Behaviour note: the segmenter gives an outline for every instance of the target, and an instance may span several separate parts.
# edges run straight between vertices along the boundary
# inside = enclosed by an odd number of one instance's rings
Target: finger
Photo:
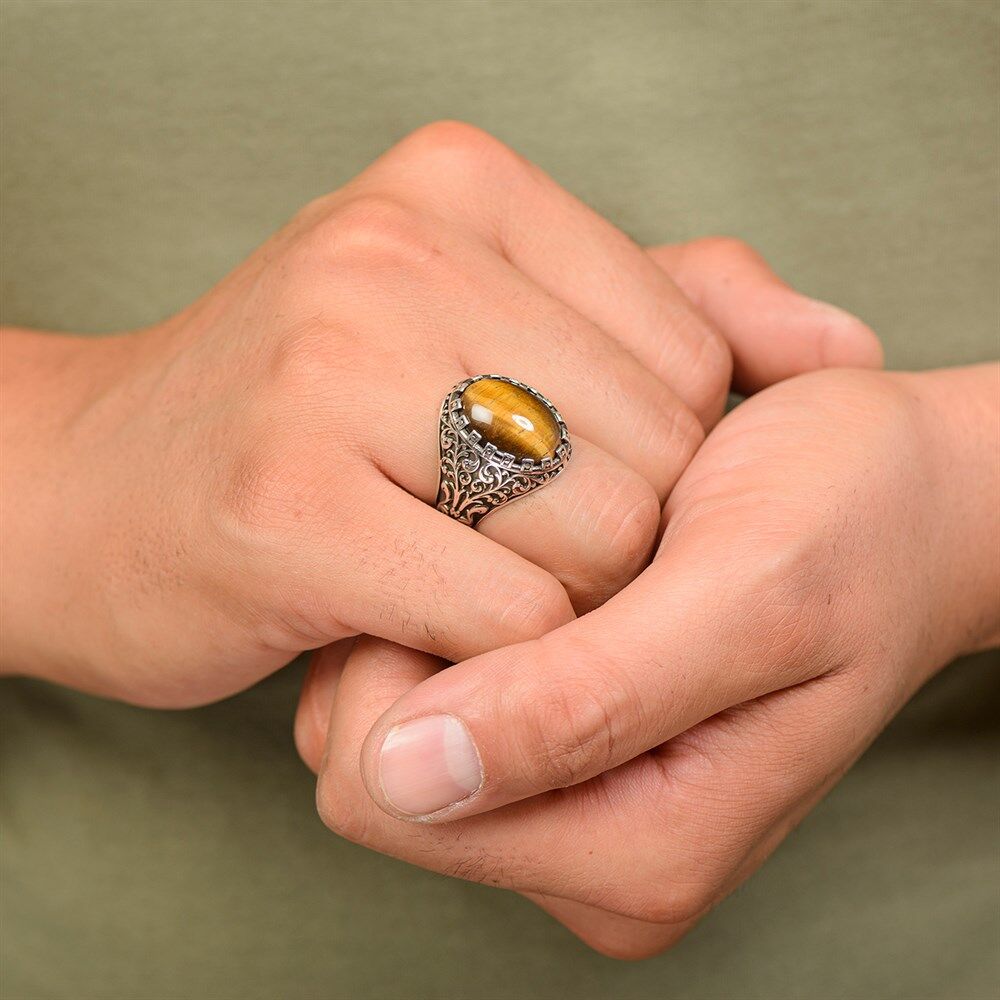
[[[795,804],[789,803],[787,812],[773,824],[726,879],[697,898],[692,911],[701,905],[701,911],[679,920],[657,921],[638,918],[557,896],[528,892],[522,894],[534,902],[592,948],[610,957],[629,960],[649,958],[674,946],[698,924],[713,908],[742,884],[760,867],[788,835],[840,779],[847,767],[846,763],[816,789],[807,794]]]
[[[609,957],[627,960],[648,958],[665,950],[678,941],[698,922],[697,918],[674,924],[664,924],[640,920],[568,899],[527,891],[524,895],[591,947]]]
[[[839,308],[801,295],[778,278],[759,254],[742,241],[726,238],[706,238],[687,243],[650,248],[650,255],[722,333],[733,353],[735,386],[748,394],[791,376],[824,367],[881,367],[884,355],[877,337],[865,323]]]
[[[461,343],[466,366],[478,371],[502,371],[515,360],[523,382],[551,387],[565,416],[580,433],[644,477],[664,500],[704,438],[704,430],[690,407],[617,341],[585,317],[537,287],[494,253],[469,249],[464,256],[475,262],[476,272],[491,279],[478,291],[479,307],[485,316],[496,316],[496,322],[484,324],[475,337],[463,339],[456,329],[454,340]]]
[[[304,763],[314,772],[318,772],[326,742],[330,715],[337,687],[348,657],[356,640],[352,638],[328,645],[312,655],[299,698],[293,729],[296,748]]]
[[[352,186],[356,191],[384,186],[432,211],[494,247],[528,277],[616,339],[675,392],[708,426],[722,413],[730,372],[730,354],[719,334],[670,280],[631,239],[550,179],[543,172],[482,131],[459,123],[438,123],[415,132],[369,168]]]
[[[364,792],[358,767],[360,749],[368,722],[399,696],[432,676],[445,666],[445,662],[426,653],[366,636],[358,638],[340,676],[333,699],[327,702],[315,687],[303,687],[298,708],[299,715],[320,720],[325,705],[329,705],[329,715],[323,727],[325,747],[317,784],[317,806],[324,821],[339,835],[377,849],[383,835],[381,814],[374,809]],[[427,773],[422,779],[428,787],[463,780],[460,772]],[[413,826],[396,822],[403,851],[419,839],[406,831]],[[316,655],[321,670],[328,653],[323,650]]]
[[[560,573],[573,590],[571,603],[585,611],[632,578],[649,553],[658,528],[657,506],[699,444],[703,434],[692,414],[622,348],[562,305],[541,292],[491,253],[488,262],[477,262],[467,274],[449,263],[430,273],[420,268],[394,267],[392,307],[387,309],[384,285],[364,275],[371,256],[342,256],[335,280],[339,309],[337,325],[329,332],[329,350],[336,353],[339,339],[358,335],[350,331],[383,322],[401,336],[389,338],[388,354],[372,359],[361,400],[341,399],[338,414],[360,406],[371,416],[350,445],[405,491],[429,504],[435,500],[440,472],[438,427],[441,402],[456,383],[491,366],[530,383],[552,398],[564,414],[580,452],[538,499],[519,498],[485,534],[497,531],[511,547]],[[447,643],[436,641],[435,622],[419,622],[409,605],[414,603],[421,617],[437,608],[435,617],[459,615],[464,602],[440,598],[488,574],[489,561],[473,567],[459,557],[456,541],[451,565],[434,551],[402,551],[403,568],[387,567],[377,580],[356,564],[344,573],[360,575],[357,592],[376,598],[374,616],[349,597],[342,615],[356,629],[455,658]],[[391,601],[394,580],[415,577],[408,566],[422,558],[441,575],[434,589],[412,587]],[[553,504],[550,525],[563,505],[569,512],[559,530],[542,537],[529,521],[530,510]],[[295,464],[302,469],[318,469],[331,461],[330,443],[317,437],[298,446],[311,453]],[[496,576],[490,588],[474,587],[473,600],[515,584],[514,608],[538,598],[539,582],[523,599],[519,580]],[[351,482],[362,519],[374,518],[373,500]],[[462,638],[464,647],[475,634],[482,650],[492,630],[469,622]],[[378,524],[362,542],[365,550],[385,550]],[[545,358],[551,343],[545,331],[561,339],[559,357]],[[318,633],[316,645],[344,634],[342,629]],[[391,532],[395,514],[380,517],[381,533]],[[336,414],[326,414],[331,439],[337,434]],[[357,541],[349,536],[337,542],[353,552]],[[445,258],[450,262],[463,258],[449,245]],[[453,648],[458,639],[450,629],[445,634]],[[533,616],[551,625],[552,615]],[[549,591],[545,603],[551,606],[556,596]],[[387,378],[393,370],[406,378]],[[291,464],[283,451],[279,462]],[[591,434],[599,439],[588,449]],[[495,613],[502,616],[502,597]]]
[[[819,786],[809,790],[796,801],[788,801],[785,812],[757,840],[755,845],[727,878],[721,879],[716,887],[703,892],[691,909],[698,909],[698,903],[702,904],[701,911],[684,919],[659,922],[627,916],[613,911],[556,896],[529,892],[523,893],[591,947],[610,957],[631,960],[648,958],[671,948],[693,929],[708,912],[752,875],[840,779],[863,748],[857,744],[848,750],[848,759],[841,761]],[[707,742],[715,723],[711,719],[690,736],[700,744]]]
[[[540,489],[519,497],[487,515],[477,526],[477,531],[551,574],[562,583],[577,614],[596,607],[631,581],[648,562],[659,528],[661,511],[658,493],[640,474],[572,430],[573,454],[561,473]],[[404,490],[431,505],[438,491],[437,414],[445,391],[431,383],[411,389],[407,403],[411,419],[383,430],[374,430],[369,446],[374,462]]]
[[[563,472],[543,488],[508,503],[485,518],[477,525],[477,531],[550,573],[563,585],[578,616],[598,607],[633,580],[649,561],[657,536],[661,513],[659,501],[652,487],[636,473],[585,440],[576,437],[572,459]]]
[[[350,586],[322,588],[310,600],[317,603],[310,618],[316,631],[302,638],[316,644],[365,632],[455,660],[515,636],[540,635],[575,616],[565,590],[554,577],[510,550],[433,509],[373,471],[350,484],[351,494],[325,497],[326,506],[311,517],[310,542],[281,557],[294,562],[290,575],[297,579],[350,581]]]
[[[694,922],[772,851],[797,818],[844,771],[884,724],[883,700],[871,698],[870,680],[857,674],[832,674],[713,717],[660,749],[586,783],[477,816],[440,824],[407,823],[379,811],[365,793],[358,776],[358,749],[372,719],[392,699],[438,675],[440,661],[399,647],[364,639],[351,656],[336,694],[325,761],[318,780],[317,799],[323,820],[337,833],[377,850],[439,872],[512,889],[571,900],[644,922],[684,928]],[[425,789],[448,791],[451,785],[469,786],[473,776],[458,754],[444,770],[428,761],[421,779]]]
[[[397,816],[405,812],[384,795],[387,765],[393,770],[391,785],[406,783],[406,757],[395,753],[390,764],[380,758],[389,732],[399,742],[410,727],[419,732],[428,717],[459,717],[471,745],[468,752],[480,758],[485,777],[476,794],[458,802],[426,802],[422,818],[465,816],[585,780],[625,762],[728,707],[816,676],[832,666],[804,646],[794,615],[796,595],[770,577],[770,564],[747,556],[745,540],[753,520],[736,509],[673,535],[651,565],[629,586],[597,610],[537,640],[462,662],[401,698],[373,728],[363,755],[363,772],[368,789],[380,805]]]
[[[516,498],[484,517],[476,526],[476,531],[550,574],[563,585],[576,614],[582,614],[600,605],[630,582],[648,562],[656,541],[661,515],[660,501],[652,487],[638,474],[581,437],[573,437],[573,455],[561,473],[542,488]],[[428,470],[397,462],[394,482],[431,504],[436,493],[436,475],[428,475]]]
[[[543,293],[492,254],[480,251],[481,260],[452,252],[447,256],[467,261],[470,273],[439,288],[425,282],[407,283],[390,319],[416,331],[433,316],[433,330],[420,331],[430,343],[431,359],[413,363],[413,377],[403,391],[396,381],[372,385],[373,412],[395,414],[405,405],[406,418],[370,422],[365,449],[376,465],[405,490],[431,504],[437,494],[439,472],[437,424],[441,401],[450,388],[469,373],[498,371],[532,384],[555,401],[569,425],[576,450],[565,471],[538,493],[518,500],[486,518],[482,531],[551,573],[566,586],[575,609],[581,613],[597,605],[632,579],[647,559],[659,528],[659,506],[699,446],[704,434],[691,412],[616,343]],[[457,344],[462,356],[448,361]]]
[[[369,280],[370,258],[338,258],[336,282],[341,304],[339,322],[369,329],[373,322],[397,333],[403,347],[380,367],[411,371],[406,383],[381,379],[373,371],[373,411],[396,418],[371,422],[367,435],[381,463],[416,461],[427,480],[437,475],[437,412],[447,391],[467,376],[494,372],[527,383],[552,400],[566,421],[572,435],[580,435],[640,474],[664,499],[704,438],[703,429],[688,407],[617,342],[587,320],[539,288],[493,252],[436,225],[410,219],[408,240],[437,253],[435,269],[395,267],[391,309],[387,308],[384,287]],[[420,496],[436,489],[436,480],[419,490]]]
[[[606,803],[599,793],[590,802],[579,788],[563,798],[549,796],[451,824],[429,825],[399,821],[376,808],[363,787],[358,766],[361,745],[374,719],[404,693],[435,675],[442,667],[441,660],[392,644],[362,637],[355,646],[338,685],[329,722],[326,748],[317,784],[317,805],[322,819],[335,833],[368,847],[445,874],[519,890],[566,894],[578,890],[588,900],[598,905],[604,898],[593,880],[594,872],[602,884],[622,884],[633,861],[611,847],[621,832],[609,830]],[[419,780],[424,790],[439,794],[467,783],[471,774],[460,759],[453,759],[449,768],[426,767]],[[628,843],[640,851],[644,845],[642,830]],[[610,850],[606,858],[594,854],[605,846]],[[623,792],[618,797],[630,801],[633,793]],[[447,730],[439,738],[448,740]]]
[[[634,960],[651,957],[672,947],[688,933],[720,902],[754,874],[817,804],[828,794],[863,748],[855,745],[850,751],[850,759],[842,761],[816,788],[809,791],[796,802],[788,804],[786,812],[777,819],[733,872],[714,889],[704,893],[699,901],[705,905],[699,914],[677,921],[657,922],[625,916],[615,912],[554,896],[528,892],[524,894],[594,949],[611,957]]]

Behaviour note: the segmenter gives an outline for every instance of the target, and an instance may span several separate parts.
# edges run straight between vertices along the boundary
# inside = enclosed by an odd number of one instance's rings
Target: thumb
[[[804,296],[784,283],[753,248],[736,239],[712,236],[687,243],[650,248],[649,253],[693,303],[706,315],[728,341],[734,360],[734,383],[737,389],[748,394],[795,375],[826,367],[881,367],[883,360],[882,348],[874,332],[858,318],[834,306]]]
[[[724,532],[733,544],[726,547],[714,522],[674,538],[645,572],[602,607],[536,640],[492,651],[443,670],[404,694],[374,725],[362,749],[362,775],[370,796],[383,810],[396,817],[436,822],[468,816],[549,791],[577,784],[636,757],[728,707],[805,680],[823,669],[815,658],[799,659],[797,646],[782,642],[748,643],[748,634],[764,616],[757,602],[732,585],[735,578],[749,584],[754,568],[740,552],[745,534],[740,528]],[[426,774],[434,774],[433,794],[427,794]]]

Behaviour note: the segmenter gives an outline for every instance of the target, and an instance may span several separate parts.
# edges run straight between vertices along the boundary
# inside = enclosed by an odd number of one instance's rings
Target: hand
[[[498,142],[470,127],[444,123],[413,134],[342,190],[313,203],[203,299],[166,323],[131,335],[93,340],[6,332],[4,422],[4,667],[152,706],[191,706],[234,693],[310,648],[364,631],[455,660],[546,632],[618,591],[648,561],[663,500],[722,409],[730,378],[730,351],[709,317],[728,323],[727,295],[749,282],[760,302],[759,321],[791,299],[810,315],[810,336],[797,340],[794,330],[762,350],[745,351],[741,340],[754,321],[737,323],[734,349],[748,384],[837,360],[878,364],[878,348],[866,327],[832,308],[803,301],[726,243],[668,250],[700,312],[644,251]],[[430,508],[437,487],[437,414],[445,392],[468,375],[492,371],[519,377],[552,397],[568,422],[576,448],[566,472],[542,492],[497,511],[474,532]]]
[[[669,945],[756,868],[840,776],[923,681],[950,658],[1000,639],[997,502],[1000,494],[997,460],[998,368],[986,367],[912,375],[828,370],[782,382],[741,405],[714,430],[678,482],[666,507],[664,535],[655,561],[638,579],[604,606],[538,640],[499,650],[444,670],[434,658],[369,639],[320,653],[304,691],[296,726],[300,752],[319,773],[317,800],[325,823],[352,840],[434,870],[525,892],[603,952],[624,956],[648,955]],[[478,791],[446,806],[453,772],[467,776],[482,761]],[[424,721],[409,740],[396,728],[433,717],[455,719],[446,729]],[[421,824],[412,821],[422,797],[432,810]]]

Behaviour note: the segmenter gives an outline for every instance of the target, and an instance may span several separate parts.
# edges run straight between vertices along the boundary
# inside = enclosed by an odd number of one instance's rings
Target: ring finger
[[[564,585],[578,613],[592,609],[630,582],[649,558],[659,525],[660,504],[701,440],[701,429],[689,410],[621,348],[540,292],[529,302],[530,288],[521,287],[505,298],[522,302],[519,311],[501,306],[500,296],[481,295],[477,304],[456,302],[456,294],[448,295],[449,312],[406,296],[415,316],[434,315],[439,323],[434,340],[443,345],[457,344],[458,359],[424,362],[414,373],[406,393],[406,419],[373,425],[366,449],[377,467],[393,482],[428,504],[435,501],[440,471],[437,430],[441,401],[449,390],[468,376],[493,372],[515,376],[554,398],[571,429],[574,452],[564,471],[544,488],[503,506],[482,522],[481,532],[551,573]],[[546,353],[547,331],[556,325],[575,325],[558,354]],[[375,384],[374,394],[385,393],[377,408],[391,413],[399,383]],[[453,321],[451,309],[457,309],[464,321]]]

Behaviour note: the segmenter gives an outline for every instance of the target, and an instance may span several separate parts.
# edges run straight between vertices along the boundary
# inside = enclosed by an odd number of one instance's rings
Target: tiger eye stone
[[[462,409],[470,424],[470,428],[479,432],[485,442],[493,444],[499,451],[513,454],[518,463],[526,457],[538,462],[546,458],[553,458],[560,441],[559,426],[549,409],[539,400],[521,388],[497,379],[480,379],[466,388],[461,397]]]

